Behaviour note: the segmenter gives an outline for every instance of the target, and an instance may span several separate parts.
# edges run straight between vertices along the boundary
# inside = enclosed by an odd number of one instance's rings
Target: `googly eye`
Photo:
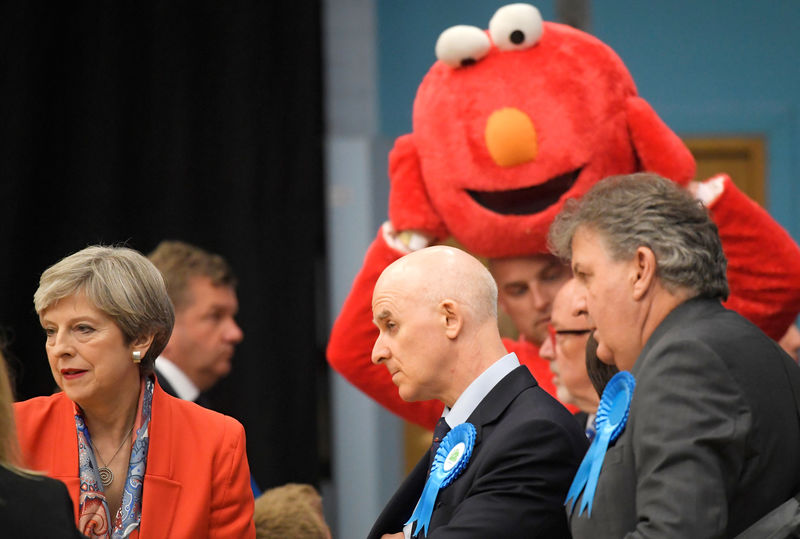
[[[543,24],[541,15],[538,9],[528,4],[512,4],[499,8],[489,22],[489,33],[494,44],[501,50],[519,50],[529,48],[538,42],[543,32]]]
[[[440,34],[435,46],[436,58],[453,68],[465,67],[474,64],[485,56],[490,48],[490,41],[486,33],[477,27],[464,25],[457,25],[447,29]]]

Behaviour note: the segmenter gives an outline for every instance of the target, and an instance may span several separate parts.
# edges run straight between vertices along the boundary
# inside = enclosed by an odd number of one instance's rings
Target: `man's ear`
[[[650,289],[655,281],[657,269],[655,254],[649,247],[641,246],[636,249],[632,263],[632,273],[633,299],[637,301],[642,299]]]
[[[440,315],[441,315],[446,336],[450,339],[455,339],[459,334],[463,325],[463,316],[460,305],[454,300],[450,299],[446,299],[441,301],[439,305]]]
[[[502,292],[498,292],[498,306],[503,312],[507,314],[509,312],[506,308],[505,302],[505,298]]]

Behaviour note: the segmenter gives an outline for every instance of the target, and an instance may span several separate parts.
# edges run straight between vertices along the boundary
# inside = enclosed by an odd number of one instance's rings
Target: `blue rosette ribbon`
[[[448,486],[461,474],[468,464],[474,447],[476,436],[476,428],[470,423],[462,423],[451,430],[442,440],[434,457],[430,474],[426,482],[419,500],[410,518],[404,525],[417,523],[411,537],[416,537],[428,528],[436,499],[440,490]]]
[[[587,515],[591,516],[592,505],[597,483],[607,449],[610,443],[618,438],[625,428],[635,387],[635,378],[628,371],[621,371],[613,376],[606,386],[600,401],[596,418],[596,435],[575,476],[568,492],[565,505],[569,504],[571,500],[577,500],[583,490],[583,495],[579,512],[579,516],[588,508]]]

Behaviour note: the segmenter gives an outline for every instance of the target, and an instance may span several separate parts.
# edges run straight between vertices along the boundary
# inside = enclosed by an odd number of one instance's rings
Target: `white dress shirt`
[[[179,398],[194,402],[200,394],[200,391],[180,368],[168,359],[162,356],[158,356],[155,361],[155,365],[159,372],[173,388]]]

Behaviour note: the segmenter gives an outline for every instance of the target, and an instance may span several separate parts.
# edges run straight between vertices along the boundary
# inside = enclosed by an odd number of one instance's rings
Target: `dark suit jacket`
[[[625,432],[607,452],[597,486],[591,518],[573,511],[570,522],[574,538],[669,537],[732,537],[800,490],[800,429],[789,378],[800,378],[800,370],[778,345],[741,316],[722,307],[718,300],[697,298],[681,304],[666,317],[650,337],[632,370],[637,382]]]
[[[179,398],[174,388],[171,384],[168,379],[158,368],[154,368],[155,373],[159,384],[164,391],[168,394],[174,397]]]
[[[172,385],[164,374],[157,368],[154,369],[159,384],[166,393],[176,398],[180,398]],[[210,402],[206,395],[201,392],[193,402],[206,408],[211,408]]]
[[[42,538],[65,539],[83,538],[76,528],[73,518],[73,505],[65,485],[57,480],[42,476],[22,476],[0,465],[0,535],[5,537],[38,539]]]
[[[569,485],[588,445],[585,435],[571,414],[559,403],[539,387],[527,368],[520,366],[503,378],[483,400],[467,420],[477,428],[477,438],[471,459],[461,476],[439,493],[428,530],[427,538],[500,538],[504,539],[542,537],[550,538],[569,537],[563,504]],[[426,478],[428,459],[427,454],[420,461],[386,506],[371,530],[368,538],[380,538],[381,534],[399,532],[410,517],[422,491]]]

